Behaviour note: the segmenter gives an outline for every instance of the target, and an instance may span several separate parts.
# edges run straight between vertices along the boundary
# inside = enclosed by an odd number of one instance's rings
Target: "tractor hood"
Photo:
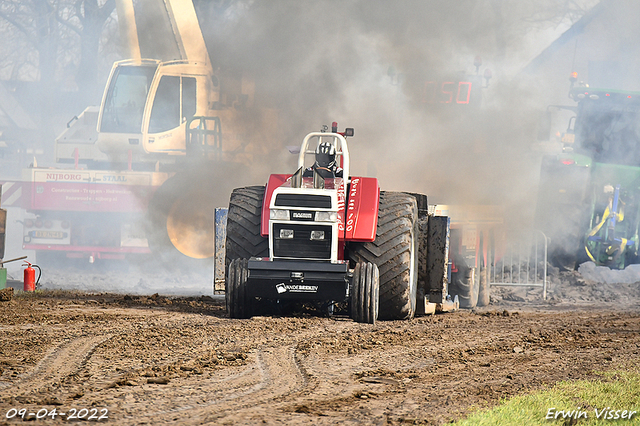
[[[279,200],[272,200],[274,192],[281,197],[289,199],[287,205],[292,208],[336,211],[341,240],[354,241],[375,241],[378,215],[379,185],[377,178],[361,177],[351,177],[347,184],[343,178],[326,179],[324,189],[314,189],[312,178],[303,178],[302,188],[292,188],[290,182],[292,174],[272,174],[266,186],[262,212],[261,235],[265,237],[269,236],[269,228],[270,206],[276,206]],[[347,187],[345,192],[344,188],[345,183]],[[298,197],[296,201],[291,200]],[[297,207],[294,203],[298,203]]]

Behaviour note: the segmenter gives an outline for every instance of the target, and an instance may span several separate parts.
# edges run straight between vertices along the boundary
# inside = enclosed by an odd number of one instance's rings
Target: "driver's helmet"
[[[315,164],[316,167],[323,167],[329,169],[333,171],[336,167],[336,151],[334,145],[328,142],[320,142],[317,147],[315,154],[316,159]]]

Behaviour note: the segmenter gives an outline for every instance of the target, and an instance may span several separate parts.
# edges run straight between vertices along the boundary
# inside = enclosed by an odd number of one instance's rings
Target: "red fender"
[[[283,185],[292,175],[290,174],[271,174],[268,181],[266,185],[264,197],[263,202],[261,220],[261,234],[263,237],[267,237],[269,233],[269,222],[270,212],[269,207],[272,196],[275,189]]]
[[[363,242],[375,240],[376,235],[380,189],[377,178],[359,177],[352,177],[348,195],[348,199],[345,222],[345,239],[348,241],[359,241]]]

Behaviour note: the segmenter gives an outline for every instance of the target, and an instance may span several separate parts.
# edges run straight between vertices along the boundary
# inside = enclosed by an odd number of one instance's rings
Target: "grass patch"
[[[602,379],[559,382],[550,389],[528,395],[518,396],[502,401],[498,406],[488,410],[479,411],[454,424],[461,426],[472,425],[612,425],[640,425],[640,368],[634,366],[625,371],[619,370],[601,373]],[[631,411],[637,412],[628,419]],[[549,413],[550,419],[546,419]]]

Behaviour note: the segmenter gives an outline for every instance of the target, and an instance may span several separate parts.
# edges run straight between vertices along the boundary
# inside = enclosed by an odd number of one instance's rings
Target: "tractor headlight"
[[[289,220],[289,210],[275,209],[271,209],[270,212],[270,219],[273,220]]]
[[[333,222],[337,221],[337,212],[325,211],[317,211],[315,214],[315,221],[318,222]]]
[[[325,231],[312,230],[310,236],[310,240],[324,240],[325,233],[323,232]]]
[[[280,229],[280,239],[293,239],[294,237],[294,231],[291,229]]]

